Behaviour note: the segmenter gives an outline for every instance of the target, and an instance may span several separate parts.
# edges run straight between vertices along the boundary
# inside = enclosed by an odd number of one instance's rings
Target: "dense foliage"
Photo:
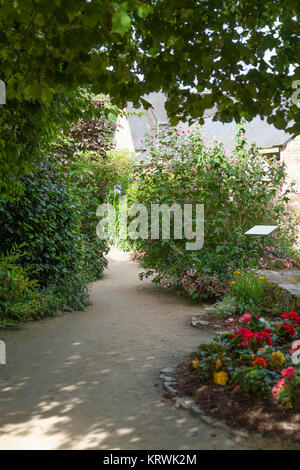
[[[0,220],[2,228],[0,236],[0,268],[2,281],[0,295],[0,325],[5,326],[20,320],[27,320],[55,314],[62,310],[82,309],[89,302],[88,289],[91,282],[100,278],[107,263],[105,257],[107,250],[107,244],[96,236],[96,209],[101,202],[113,197],[115,184],[127,185],[133,158],[129,152],[116,151],[112,147],[112,142],[116,109],[104,98],[91,100],[91,95],[84,90],[78,90],[78,99],[71,100],[70,109],[61,109],[61,115],[67,118],[60,120],[61,128],[55,127],[54,122],[48,124],[54,128],[45,137],[44,143],[39,147],[34,139],[32,145],[37,155],[38,150],[42,153],[32,162],[29,173],[20,176],[15,180],[22,190],[22,196],[0,199]],[[82,117],[76,124],[66,120],[74,115]],[[66,105],[61,103],[62,108]]]
[[[61,119],[61,111],[69,107],[71,94],[81,86],[92,86],[94,92],[110,95],[121,108],[130,100],[137,107],[142,103],[145,107],[149,106],[142,96],[151,91],[163,90],[168,94],[167,109],[172,124],[180,118],[202,118],[205,109],[218,105],[215,117],[226,122],[244,117],[248,120],[258,114],[265,116],[280,129],[292,126],[292,134],[300,133],[300,111],[297,106],[298,89],[292,88],[299,77],[299,2],[292,0],[287,3],[282,0],[209,1],[187,0],[182,1],[166,0],[145,2],[141,0],[90,0],[55,1],[39,0],[8,1],[0,0],[1,80],[6,84],[7,104],[0,107],[0,172],[3,192],[11,196],[20,192],[15,180],[40,153],[38,148],[50,131],[53,120]]]
[[[116,107],[111,104],[109,99],[103,96],[93,97],[88,95],[91,101],[87,105],[87,111],[93,109],[94,113],[89,115],[87,113],[76,122],[71,123],[66,132],[61,131],[61,137],[56,139],[52,146],[52,148],[57,158],[64,163],[74,159],[74,156],[81,152],[93,152],[105,159],[108,151],[112,149],[112,139],[116,126],[115,121],[118,111]]]
[[[141,263],[145,269],[144,276],[155,274],[155,280],[169,286],[182,287],[191,298],[209,299],[221,296],[229,290],[229,281],[234,271],[244,266],[283,267],[292,265],[291,252],[292,243],[296,235],[296,225],[288,206],[290,188],[285,186],[285,171],[283,163],[273,160],[269,161],[254,146],[248,148],[242,127],[238,131],[235,148],[230,156],[226,156],[221,144],[215,143],[213,147],[207,148],[203,142],[198,128],[186,132],[178,127],[174,129],[167,129],[157,138],[150,139],[148,143],[148,160],[137,166],[129,197],[131,204],[142,203],[148,208],[149,223],[151,215],[151,203],[171,205],[176,202],[183,209],[185,204],[204,204],[204,247],[200,250],[185,250],[187,239],[176,239],[174,235],[174,222],[172,218],[171,239],[155,239],[152,234],[146,239],[141,238],[133,242],[133,246],[144,255]],[[257,224],[276,225],[284,226],[283,234],[271,236],[266,247],[262,247],[261,240],[243,235],[248,229]]]
[[[1,46],[2,79],[7,83],[8,98],[50,100],[59,86],[70,91],[80,85],[93,84],[97,92],[109,94],[117,99],[119,105],[124,105],[128,98],[136,103],[145,92],[162,89],[169,93],[168,110],[173,118],[181,112],[186,116],[201,117],[205,108],[217,102],[219,106],[219,113],[224,121],[242,116],[253,117],[258,113],[269,116],[269,120],[282,127],[293,118],[295,128],[299,127],[299,111],[296,105],[289,104],[287,108],[281,107],[283,96],[289,100],[293,92],[292,85],[293,80],[299,78],[299,2],[291,0],[288,4],[282,0],[261,2],[260,0],[228,1],[168,0],[145,2],[141,0],[117,1],[106,0],[38,1],[29,0],[9,2],[1,0]],[[212,96],[191,95],[187,87],[194,87],[199,91],[212,89]],[[268,58],[264,56],[269,49],[275,53]],[[291,75],[291,64],[295,69]]]
[[[88,303],[87,287],[90,282],[100,277],[106,264],[103,254],[106,250],[105,245],[94,236],[89,238],[85,226],[86,206],[78,196],[76,188],[71,185],[65,177],[65,172],[57,166],[56,162],[45,160],[36,166],[35,170],[21,180],[24,191],[23,197],[14,202],[1,201],[0,210],[0,217],[2,228],[0,239],[0,249],[3,254],[8,253],[9,261],[11,247],[23,244],[25,252],[15,262],[17,266],[1,264],[2,268],[12,280],[15,272],[20,272],[21,266],[31,279],[36,281],[45,294],[46,298],[40,297],[39,315],[46,313],[56,313],[58,309],[67,310],[81,308]],[[14,299],[11,297],[11,304],[14,305]],[[21,285],[25,286],[25,278]],[[24,320],[26,310],[24,305]]]
[[[37,317],[41,308],[38,302],[39,298],[38,281],[30,279],[30,266],[23,267],[19,264],[21,257],[26,255],[26,252],[21,252],[16,246],[12,246],[10,254],[5,255],[1,253],[0,258],[0,326],[8,326],[19,320],[31,319]]]
[[[22,194],[21,177],[30,172],[34,167],[34,162],[42,161],[45,153],[49,152],[51,143],[56,137],[59,128],[66,132],[71,123],[83,118],[88,121],[94,117],[99,117],[101,111],[96,108],[91,101],[91,94],[85,90],[80,89],[68,94],[58,91],[53,98],[51,103],[39,100],[29,100],[25,101],[9,100],[6,105],[0,107],[0,197],[6,199],[13,200]]]

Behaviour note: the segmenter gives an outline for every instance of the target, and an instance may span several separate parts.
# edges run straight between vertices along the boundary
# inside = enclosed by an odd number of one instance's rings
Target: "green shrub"
[[[235,274],[234,280],[231,281],[231,289],[230,294],[235,300],[237,308],[237,313],[244,313],[250,311],[254,313],[260,313],[264,297],[264,293],[266,282],[263,276],[258,276],[255,272],[251,271],[245,272],[236,271]]]
[[[21,247],[15,247],[8,253],[0,255],[0,327],[11,325],[17,321],[35,319],[39,314],[39,286],[37,280],[30,279],[30,266],[24,267],[18,264],[22,257],[26,256],[26,252],[21,252]]]
[[[177,203],[183,208],[184,203],[203,204],[205,213],[204,245],[201,250],[189,251],[185,250],[186,239],[175,239],[173,235],[174,221],[171,226],[171,240],[161,239],[161,225],[158,239],[142,239],[132,241],[132,248],[145,253],[141,263],[145,270],[145,275],[155,274],[157,282],[171,282],[183,287],[188,294],[192,288],[195,296],[202,297],[204,276],[208,276],[213,282],[216,277],[216,297],[225,293],[224,283],[230,279],[230,273],[246,264],[250,267],[275,260],[283,266],[293,263],[289,257],[290,248],[296,235],[294,219],[285,206],[289,200],[289,188],[282,192],[282,185],[285,179],[285,169],[282,163],[268,159],[253,146],[248,149],[242,128],[237,132],[236,145],[231,155],[226,156],[221,144],[216,143],[211,147],[206,147],[197,128],[188,133],[179,129],[166,129],[157,139],[150,139],[148,143],[148,160],[140,163],[135,172],[133,184],[129,190],[129,204],[142,203],[148,208],[150,226],[151,203],[171,205]],[[263,258],[261,252],[261,241],[244,235],[245,231],[255,224],[282,225],[288,226],[289,242],[276,233],[270,240],[268,248],[272,248],[272,258]],[[191,269],[194,273],[188,284],[186,281],[186,275]]]
[[[20,261],[23,265],[28,264],[34,267],[36,277],[42,286],[61,281],[68,274],[76,271],[83,254],[83,242],[79,224],[80,218],[80,210],[79,201],[53,163],[48,160],[37,166],[35,171],[31,173],[22,180],[24,188],[24,195],[18,201],[12,202],[1,201],[0,210],[0,221],[3,228],[0,235],[0,252],[8,251],[13,244],[27,243],[26,253]]]
[[[35,162],[44,160],[44,155],[49,150],[51,141],[57,134],[58,128],[67,130],[71,123],[81,118],[88,120],[98,113],[91,101],[91,94],[85,89],[80,88],[67,94],[64,90],[57,90],[51,101],[39,100],[20,100],[16,99],[10,100],[4,106],[0,106],[1,111],[0,116],[0,199],[12,201],[23,195],[22,177],[34,170]]]
[[[88,302],[88,285],[95,279],[100,277],[106,264],[104,256],[106,247],[102,241],[96,238],[95,229],[96,223],[92,227],[86,213],[86,209],[90,202],[86,203],[79,196],[78,187],[67,178],[67,168],[61,169],[50,158],[36,166],[36,170],[22,179],[24,194],[22,198],[14,202],[1,201],[0,208],[0,221],[3,228],[0,235],[0,249],[3,254],[14,244],[26,243],[26,253],[16,261],[25,269],[27,265],[31,265],[31,278],[38,280],[41,287],[39,315],[54,314],[60,310],[82,309]]]

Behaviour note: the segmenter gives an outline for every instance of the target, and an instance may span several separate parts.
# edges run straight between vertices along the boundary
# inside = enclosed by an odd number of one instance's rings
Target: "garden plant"
[[[254,404],[259,396],[259,406],[267,409],[269,424],[275,415],[278,422],[284,418],[292,420],[293,415],[297,417],[300,407],[300,315],[296,312],[286,312],[275,318],[269,319],[263,316],[249,313],[245,313],[238,318],[229,320],[228,332],[216,335],[213,341],[208,344],[201,344],[197,350],[190,355],[190,360],[185,364],[184,381],[188,382],[187,377],[194,377],[191,395],[196,388],[205,391],[205,386],[209,386],[209,393],[208,402],[213,403],[214,400],[223,400],[227,404],[229,399],[231,406],[235,402],[240,404],[239,412],[240,416],[249,412],[249,402]],[[295,434],[285,431],[285,435],[299,442],[300,436],[295,427]],[[246,428],[252,425],[248,417]],[[231,412],[231,421],[236,421],[234,416]],[[286,409],[291,410],[287,418]],[[268,422],[262,428],[268,429]],[[201,397],[201,391],[198,394],[198,401]]]
[[[140,263],[145,268],[141,276],[153,276],[155,282],[185,293],[192,299],[210,301],[218,299],[230,291],[236,290],[233,273],[238,270],[262,267],[290,267],[297,264],[297,255],[293,247],[297,232],[297,220],[288,205],[291,189],[285,183],[285,168],[283,163],[267,157],[259,152],[255,146],[248,147],[243,127],[238,128],[234,150],[227,157],[221,143],[216,143],[210,148],[204,144],[200,128],[196,126],[187,130],[183,127],[172,128],[165,127],[158,135],[150,136],[147,141],[147,158],[137,166],[128,194],[129,204],[143,203],[150,210],[151,203],[171,205],[176,202],[182,207],[186,204],[204,204],[204,247],[200,250],[185,250],[186,239],[175,239],[173,230],[175,220],[171,218],[171,239],[160,239],[154,239],[150,233],[147,239],[140,238],[131,242],[132,248],[144,254]],[[261,241],[256,238],[251,239],[243,234],[251,227],[257,224],[279,225],[285,229],[273,235],[262,253],[261,248]],[[251,303],[249,292],[250,288],[257,297],[262,296],[262,281],[258,279],[255,286],[250,287],[250,271],[243,289],[239,288],[240,301]],[[252,284],[257,279],[252,276]],[[241,277],[238,285],[245,279]]]

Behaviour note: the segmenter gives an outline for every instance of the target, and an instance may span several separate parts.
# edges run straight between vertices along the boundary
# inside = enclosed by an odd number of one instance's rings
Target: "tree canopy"
[[[300,79],[300,30],[299,23],[300,3],[296,0],[179,0],[152,0],[145,2],[141,0],[114,1],[108,0],[0,0],[0,58],[1,62],[0,77],[7,85],[7,99],[51,101],[59,88],[69,92],[83,85],[91,84],[95,92],[109,94],[120,107],[130,100],[137,106],[142,103],[147,106],[141,97],[151,91],[164,90],[168,95],[167,110],[172,122],[180,119],[201,117],[205,109],[217,102],[218,110],[217,118],[227,122],[242,117],[249,119],[258,114],[265,116],[279,128],[284,128],[294,119],[293,132],[300,132],[300,109],[290,100],[295,91],[292,87],[295,80]],[[200,93],[208,89],[212,93]]]
[[[172,122],[189,118],[201,118],[204,110],[216,103],[218,107],[217,119],[228,121],[242,117],[248,120],[258,114],[265,116],[279,128],[284,128],[293,120],[293,133],[300,133],[300,111],[291,99],[294,93],[293,84],[300,76],[300,32],[299,21],[300,5],[298,0],[203,0],[153,0],[145,2],[141,0],[114,1],[108,0],[0,0],[0,55],[1,63],[0,74],[7,87],[7,99],[51,101],[59,88],[70,92],[80,85],[92,84],[94,92],[109,94],[120,107],[130,100],[137,106],[143,102],[142,96],[151,91],[164,90],[168,95],[167,110]],[[200,93],[208,89],[211,93]]]

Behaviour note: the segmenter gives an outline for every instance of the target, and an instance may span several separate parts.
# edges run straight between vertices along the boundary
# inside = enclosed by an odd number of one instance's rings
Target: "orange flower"
[[[257,367],[261,366],[260,365],[264,367],[267,367],[267,363],[265,359],[261,357],[258,357],[257,359],[252,362],[253,367],[259,366]]]

